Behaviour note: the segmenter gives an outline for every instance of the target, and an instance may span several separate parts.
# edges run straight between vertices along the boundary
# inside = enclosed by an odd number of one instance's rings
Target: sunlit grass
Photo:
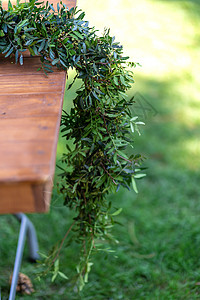
[[[135,69],[135,76],[136,82],[129,94],[131,96],[138,92],[145,93],[145,97],[155,108],[162,115],[159,117],[165,119],[166,127],[172,122],[174,130],[177,125],[192,129],[196,132],[200,122],[199,88],[200,76],[199,68],[200,62],[200,41],[199,36],[200,20],[197,12],[200,12],[199,5],[192,1],[149,1],[143,0],[139,1],[133,0],[103,1],[97,0],[94,7],[89,0],[78,1],[79,7],[86,11],[86,17],[90,22],[91,26],[95,25],[102,32],[105,27],[110,27],[112,34],[116,36],[116,40],[120,41],[124,46],[125,53],[129,55],[131,60],[138,62],[143,66]],[[190,169],[191,163],[190,157],[194,154],[189,149],[187,141],[181,142],[176,145],[178,153],[180,147],[181,152],[184,157],[184,166],[187,165]],[[189,144],[194,144],[199,135],[195,133],[193,138],[191,133]],[[194,155],[194,161],[198,160],[198,155]],[[177,139],[185,139],[177,135]],[[199,166],[197,162],[192,165]],[[157,122],[156,119],[151,122]],[[149,82],[148,86],[145,85]]]
[[[184,1],[177,2],[175,1],[147,1],[143,0],[139,1],[134,0],[102,1],[99,0],[95,1],[95,9],[89,0],[78,1],[79,7],[86,11],[86,18],[90,20],[90,24],[95,26],[102,32],[105,26],[111,28],[111,33],[124,45],[125,51],[129,55],[132,60],[140,62],[143,67],[139,72],[144,75],[147,74],[154,77],[159,77],[171,73],[180,73],[184,69],[193,68],[193,64],[196,60],[195,53],[192,49],[195,39],[198,35],[197,27],[199,24],[199,20],[191,19],[188,10],[192,10],[191,6],[185,9]]]

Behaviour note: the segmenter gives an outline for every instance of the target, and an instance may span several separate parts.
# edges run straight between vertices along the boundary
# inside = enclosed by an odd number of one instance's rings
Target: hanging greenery
[[[82,86],[76,92],[77,96],[73,101],[73,107],[70,113],[63,112],[61,124],[61,130],[65,139],[67,152],[62,156],[61,172],[58,187],[64,198],[64,204],[77,213],[72,224],[62,242],[44,261],[48,271],[53,273],[53,281],[57,275],[65,277],[59,270],[59,254],[65,239],[70,234],[74,234],[77,242],[82,244],[80,261],[77,267],[77,274],[78,285],[81,290],[87,279],[91,264],[91,252],[98,250],[97,240],[108,240],[112,238],[110,230],[114,223],[114,218],[122,209],[111,212],[111,204],[107,200],[106,195],[114,191],[118,191],[121,186],[129,189],[131,184],[137,193],[135,179],[143,177],[140,166],[142,158],[139,154],[128,155],[127,148],[133,148],[133,140],[132,135],[134,131],[138,131],[138,126],[143,122],[138,122],[136,116],[132,116],[130,108],[133,104],[133,100],[128,100],[126,93],[133,82],[133,74],[129,67],[135,67],[135,63],[127,63],[128,57],[123,57],[123,48],[119,43],[115,42],[115,38],[110,36],[109,30],[105,30],[103,35],[99,36],[94,28],[90,28],[88,22],[84,21],[84,13],[76,9],[69,10],[61,1],[56,9],[49,3],[44,4],[35,0],[25,3],[18,3],[13,7],[10,2],[6,11],[0,3],[0,52],[6,57],[15,56],[16,63],[23,64],[23,53],[29,49],[31,56],[40,56],[41,66],[45,73],[53,72],[54,67],[67,71],[70,67],[76,69],[76,78],[82,79]],[[73,146],[69,147],[68,141],[73,141]]]

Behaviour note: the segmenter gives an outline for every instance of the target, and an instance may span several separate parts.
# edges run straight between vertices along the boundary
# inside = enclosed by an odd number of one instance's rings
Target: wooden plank
[[[16,73],[15,65],[11,65],[7,59],[4,67],[0,69],[0,163],[0,213],[27,212],[43,212],[48,209],[55,165],[56,150],[60,120],[62,103],[64,93],[66,76],[64,72],[56,72],[47,76],[42,73],[35,72],[35,64],[31,65],[32,58],[25,60],[28,66]],[[36,64],[37,60],[33,59]]]
[[[48,165],[49,167],[48,173],[50,172],[50,161],[52,157],[52,136],[51,139],[47,141],[38,140],[36,141],[28,141],[24,140],[23,142],[9,141],[5,141],[1,142],[1,149],[0,151],[2,158],[0,162],[1,166],[0,168],[4,170],[4,174],[2,179],[1,177],[1,182],[5,182],[4,177],[10,177],[9,175],[10,168],[16,168],[18,171],[16,175],[19,181],[20,177],[21,168],[27,167],[32,168],[38,165]],[[49,175],[45,173],[43,178],[38,178],[38,180],[44,179]],[[6,176],[7,172],[9,174]]]
[[[1,214],[21,212],[27,213],[34,212],[44,212],[48,210],[50,201],[52,185],[52,183],[50,180],[49,182],[38,184],[27,182],[18,182],[14,183],[0,184],[0,192],[1,206],[0,208]],[[42,194],[43,201],[41,201],[41,196]]]
[[[25,141],[28,142],[49,141],[53,141],[54,137],[56,134],[56,128],[57,116],[50,116],[46,115],[44,119],[43,116],[24,118],[14,118],[0,119],[0,128],[6,128],[6,130],[0,130],[0,139],[1,143],[13,143],[18,144]],[[0,166],[2,159],[0,156]]]
[[[31,74],[17,74],[0,76],[0,177],[0,213],[27,212],[43,212],[48,209],[55,166],[55,159],[61,112],[62,102],[64,94],[65,84],[65,72],[58,72],[60,73],[51,74],[47,77],[42,74],[33,75]],[[24,193],[21,192],[24,187]],[[5,192],[7,188],[7,197]],[[33,186],[39,187],[34,189]]]
[[[25,212],[34,211],[35,207],[34,196],[32,192],[31,185],[28,183],[23,182],[21,183],[16,183],[0,185],[1,213],[12,213],[21,211]]]
[[[10,182],[21,182],[25,181],[34,182],[40,182],[45,181],[52,180],[54,172],[54,170],[52,170],[52,176],[48,175],[50,174],[49,169],[49,165],[39,164],[32,165],[34,164],[28,165],[20,165],[20,169],[18,164],[15,165],[7,165],[6,168],[7,172],[5,172],[5,166],[0,167],[0,176],[5,178],[4,179],[0,184],[4,184]],[[1,198],[0,200],[0,212],[1,210]]]
[[[40,58],[38,57],[31,57],[29,53],[27,57],[24,57],[24,63],[23,65],[17,64],[15,63],[15,59],[14,57],[10,58],[4,58],[4,55],[1,54],[0,57],[0,76],[4,76],[7,74],[11,75],[12,74],[38,74],[36,75],[40,74],[46,76],[43,71],[44,70],[37,70],[42,67],[41,66]],[[53,69],[54,73],[59,71],[55,66]]]
[[[26,75],[21,73],[16,76],[9,75],[0,77],[0,94],[3,95],[25,94],[27,94],[35,93],[36,92],[41,94],[44,93],[51,93],[60,92],[63,82],[63,74],[61,73],[52,73],[51,76],[47,77],[43,75],[38,74],[23,76]]]
[[[57,117],[57,107],[59,106],[61,97],[62,97],[62,93],[58,93],[29,94],[27,102],[27,94],[15,94],[10,97],[6,95],[1,95],[0,108],[0,120],[22,118],[25,114],[26,118],[31,117],[42,117],[56,115]],[[31,111],[30,109],[31,106]]]

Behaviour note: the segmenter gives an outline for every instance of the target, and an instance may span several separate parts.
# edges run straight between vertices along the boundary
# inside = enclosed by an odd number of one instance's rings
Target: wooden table
[[[6,59],[0,56],[0,214],[22,212],[44,212],[48,210],[50,201],[55,165],[56,151],[59,129],[66,79],[66,73],[56,70],[47,77],[42,71],[36,71],[40,66],[40,61],[38,57],[25,57],[23,66],[14,64],[14,59]],[[76,5],[76,0],[63,1],[70,8]],[[6,7],[6,1],[2,2]],[[50,2],[58,3],[55,0]]]
[[[11,59],[6,60],[1,58],[0,63],[0,165],[0,213],[29,212],[43,212],[48,209],[51,193],[55,164],[56,151],[63,98],[64,94],[66,78],[65,72],[54,72],[47,77],[42,71],[38,72],[37,70],[40,65],[40,58],[25,58],[23,66],[13,64]]]

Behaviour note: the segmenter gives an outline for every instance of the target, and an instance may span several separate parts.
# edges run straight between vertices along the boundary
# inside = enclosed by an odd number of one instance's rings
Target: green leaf
[[[69,279],[65,274],[59,271],[58,273],[62,278],[67,280],[68,279]]]
[[[29,21],[30,20],[26,19],[22,21],[18,24],[18,28],[22,27],[26,24],[27,25]]]
[[[113,81],[114,79],[114,83],[118,86],[119,84],[117,76],[114,76]]]
[[[134,133],[135,129],[134,131],[134,127],[132,123],[130,123],[130,127],[132,132]]]
[[[21,54],[19,59],[20,65],[23,65],[23,55]]]
[[[120,214],[122,210],[122,208],[119,208],[119,209],[110,215],[115,216],[116,216]]]
[[[55,58],[55,54],[52,50],[51,48],[49,52],[50,58],[50,59],[54,60]]]
[[[39,47],[38,52],[41,52],[44,48],[46,41],[47,40],[43,40],[40,46]]]
[[[3,34],[8,32],[8,27],[6,23],[3,23],[2,26],[3,32],[2,30],[2,35],[0,36],[5,36],[5,34]]]
[[[3,31],[4,30],[0,30],[0,37],[6,36],[5,35]]]
[[[55,269],[57,270],[59,267],[59,259],[57,259],[54,264]]]
[[[69,35],[74,38],[77,39],[77,36],[75,34],[71,33]]]
[[[84,39],[84,36],[78,32],[76,31],[74,31],[74,33],[78,38],[83,39]]]
[[[49,3],[50,8],[55,12],[55,10],[52,4]]]
[[[92,91],[92,95],[99,101],[100,101],[99,97],[96,95],[95,91]]]
[[[10,56],[10,54],[14,51],[14,47],[11,47],[10,49],[5,56],[6,57]]]
[[[51,281],[54,282],[58,274],[59,273],[54,273],[52,277]]]
[[[121,74],[120,76],[120,80],[123,85],[126,85],[126,83],[123,76]]]
[[[7,47],[2,53],[3,54],[4,54],[9,51],[10,47],[11,49],[12,44],[10,43]]]
[[[140,121],[139,121],[134,124],[141,125],[145,125],[145,123]]]
[[[52,65],[53,65],[57,64],[60,60],[61,59],[57,58],[52,61]]]
[[[8,10],[12,10],[12,4],[10,0],[8,2]]]
[[[132,181],[132,185],[135,192],[138,193],[137,186],[135,181],[134,176],[131,177]]]
[[[146,176],[146,174],[136,174],[135,173],[134,178],[138,179],[142,178]]]
[[[130,122],[132,122],[138,119],[138,116],[134,116],[136,117],[132,117],[130,120]]]

